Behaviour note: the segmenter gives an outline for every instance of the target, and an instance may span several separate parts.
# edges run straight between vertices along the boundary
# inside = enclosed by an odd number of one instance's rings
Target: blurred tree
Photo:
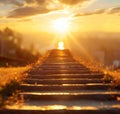
[[[0,55],[7,57],[15,58],[20,59],[22,59],[26,61],[33,61],[37,59],[39,54],[37,52],[37,55],[32,54],[35,52],[35,48],[34,44],[31,44],[29,48],[29,50],[25,49],[22,49],[22,41],[23,39],[21,34],[16,32],[11,29],[7,27],[2,31],[0,31]]]
[[[31,42],[29,49],[29,50],[33,55],[35,50],[35,45],[32,43]]]

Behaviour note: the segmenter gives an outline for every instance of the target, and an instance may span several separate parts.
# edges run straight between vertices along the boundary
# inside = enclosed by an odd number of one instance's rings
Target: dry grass
[[[90,59],[92,60],[88,60],[81,57],[82,58],[78,57],[75,57],[76,60],[80,62],[80,63],[84,65],[92,71],[100,71],[100,72],[104,70],[105,69],[103,64],[97,61]]]
[[[120,70],[111,70],[108,68],[103,66],[105,65],[97,61],[93,60],[87,60],[83,58],[77,57],[74,58],[79,61],[79,62],[83,64],[92,71],[96,71],[104,73],[104,79],[102,80],[109,81],[107,82],[111,81],[115,84],[113,85],[120,86]]]
[[[28,71],[31,67],[29,66],[25,66],[27,67],[18,67],[12,68],[14,67],[8,68],[0,68],[0,83],[1,81],[0,86],[0,108],[3,107],[5,102],[7,98],[13,94],[18,88],[20,83],[27,75],[28,74],[24,72]]]
[[[33,67],[36,67],[41,64],[45,57],[43,57],[39,58],[39,60],[35,63],[30,64],[32,65],[28,65],[24,67],[8,67],[10,68],[2,67],[0,69],[0,80],[1,84],[0,82],[0,88],[6,86],[6,84],[8,84],[12,81],[19,82],[24,79],[27,75],[25,72],[29,70]]]
[[[18,82],[22,80],[26,75],[25,74],[23,75],[24,72],[30,69],[30,66],[25,66],[27,67],[19,67],[15,68],[17,67],[13,68],[15,67],[7,68],[0,68],[0,80],[1,84],[0,82],[0,87],[4,87],[4,86],[12,81],[14,81]]]
[[[1,81],[0,86],[0,108],[5,106],[6,102],[9,102],[9,98],[12,98],[13,102],[16,98],[13,96],[15,95],[17,96],[18,91],[17,91],[19,87],[21,82],[23,81],[21,80],[24,80],[28,75],[27,71],[28,71],[33,67],[37,66],[37,65],[41,64],[44,58],[40,58],[38,62],[37,60],[37,62],[25,67],[16,67],[6,68],[4,67],[0,68],[0,83]]]
[[[118,70],[112,71],[108,70],[107,73],[108,74],[111,76],[112,76],[113,80],[113,82],[117,87],[119,85],[120,87],[120,71]]]

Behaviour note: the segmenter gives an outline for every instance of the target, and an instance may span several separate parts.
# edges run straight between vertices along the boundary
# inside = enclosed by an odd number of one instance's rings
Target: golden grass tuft
[[[17,90],[19,86],[19,85],[23,79],[27,76],[27,73],[24,72],[27,72],[31,67],[32,66],[28,66],[24,67],[13,67],[5,68],[7,67],[0,68],[0,83],[1,81],[0,86],[0,108],[3,107],[6,100],[6,98],[7,98],[17,91]]]
[[[41,64],[45,57],[43,57],[39,58],[40,59],[36,62],[31,64],[24,67],[11,67],[5,68],[7,67],[1,67],[0,70],[0,83],[1,81],[0,85],[0,89],[2,87],[3,88],[4,87],[12,81],[19,82],[21,82],[27,75],[27,73],[24,73],[30,70],[31,69],[33,68],[31,67],[36,67]]]
[[[73,57],[82,64],[84,65],[92,71],[96,71],[104,73],[104,79],[102,80],[106,81],[111,82],[116,86],[120,86],[120,70],[112,70],[107,67],[103,66],[105,65],[99,62],[94,60],[95,59],[91,60],[87,60],[83,58],[77,57]]]
[[[118,70],[119,71],[116,70],[114,71],[108,71],[108,75],[109,73],[113,78],[115,80],[113,80],[116,86],[119,85],[120,87],[120,71]]]
[[[1,68],[0,69],[0,80],[1,84],[0,82],[0,87],[4,87],[4,86],[12,81],[14,81],[18,82],[25,78],[26,74],[24,72],[30,69],[30,66],[25,66],[27,67],[18,67],[4,68],[5,67]]]

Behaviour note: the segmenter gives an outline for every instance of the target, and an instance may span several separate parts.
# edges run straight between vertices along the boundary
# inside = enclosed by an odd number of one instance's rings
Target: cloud
[[[115,8],[110,8],[108,11],[109,15],[110,14],[120,13],[120,7],[113,7]]]
[[[84,16],[91,15],[91,13],[78,13],[73,16],[75,17]]]
[[[11,4],[17,6],[21,6],[33,4],[41,5],[45,3],[45,2],[49,0],[0,0],[0,5],[4,5]]]
[[[18,6],[22,6],[26,4],[29,4],[27,5],[31,4],[35,4],[40,5],[48,3],[51,3],[49,2],[54,3],[56,1],[58,1],[55,3],[58,3],[70,5],[74,5],[80,3],[82,4],[83,3],[87,1],[92,1],[94,0],[0,0],[0,4],[5,4],[3,5],[10,4]]]
[[[5,3],[8,4],[12,4],[18,6],[13,8],[16,8],[14,9],[9,12],[8,13],[7,19],[8,18],[20,18],[27,17],[40,14],[51,12],[51,11],[64,10],[65,6],[64,4],[68,5],[72,7],[75,7],[73,6],[77,4],[79,5],[79,9],[85,2],[89,2],[94,0],[3,0],[5,5]],[[86,13],[83,15],[90,15],[90,13]]]
[[[17,0],[0,0],[0,5],[13,4],[11,5],[22,6],[23,4],[23,3]]]
[[[35,2],[35,0],[25,0],[26,3],[30,4]]]
[[[25,17],[29,16],[27,17],[40,14],[47,13],[51,11],[54,11],[59,10],[58,7],[56,7],[52,8],[48,7],[50,3],[54,3],[53,0],[24,0],[24,3],[23,0],[22,1],[23,5],[23,6],[16,7],[16,8],[9,12],[8,13],[7,19],[8,18],[21,18]]]
[[[47,13],[50,11],[48,9],[41,7],[43,8],[39,7],[20,7],[22,8],[18,8],[14,10],[9,13],[8,18],[20,18],[30,16],[40,14]]]
[[[35,3],[40,5],[46,3],[47,0],[23,0],[28,4],[35,4]]]
[[[32,19],[28,18],[30,19],[21,19],[17,21],[19,22],[25,22],[32,21]]]
[[[47,0],[37,0],[35,1],[39,4],[44,4]]]
[[[104,9],[98,9],[94,11],[93,14],[102,14],[106,12],[106,10]]]
[[[110,14],[120,14],[120,7],[116,7],[112,8],[104,9],[99,9],[92,12],[88,12],[78,13],[74,15],[75,17],[82,16],[86,16],[98,14],[105,14],[103,13]]]
[[[76,14],[74,15],[75,17],[82,16],[86,16],[98,14],[102,14],[106,12],[106,10],[104,9],[98,9],[92,12],[88,12]]]
[[[88,1],[92,1],[90,0],[59,0],[60,2],[68,5],[74,5],[80,3],[82,3]]]

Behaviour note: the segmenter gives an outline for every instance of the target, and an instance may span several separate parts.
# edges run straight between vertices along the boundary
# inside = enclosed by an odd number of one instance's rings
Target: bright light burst
[[[59,50],[63,50],[64,48],[64,41],[63,43],[62,41],[58,43],[58,48]]]
[[[61,18],[59,19],[58,19],[53,22],[53,26],[55,31],[60,33],[64,33],[68,32],[69,28],[69,22],[68,18]]]

